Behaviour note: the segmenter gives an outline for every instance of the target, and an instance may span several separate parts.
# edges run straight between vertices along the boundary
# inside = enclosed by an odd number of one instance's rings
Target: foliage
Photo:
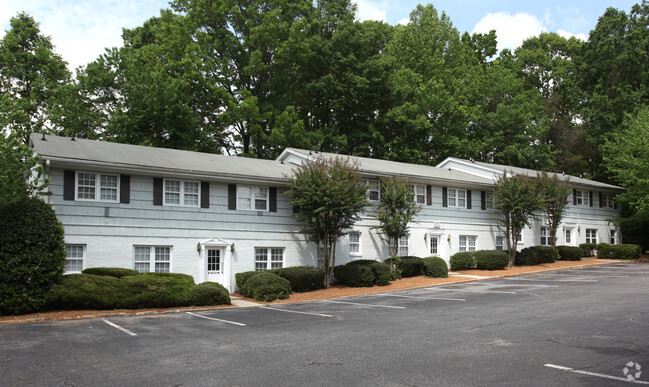
[[[520,266],[533,266],[539,264],[539,259],[538,250],[532,248],[532,247],[522,249],[516,256],[515,259],[515,265]]]
[[[433,256],[432,257],[423,258],[424,264],[424,272],[427,277],[438,278],[448,278],[448,267],[446,263],[442,258]]]
[[[623,217],[620,222],[621,234],[623,236],[626,243],[637,244],[642,245],[644,251],[649,250],[649,234],[645,231],[649,229],[649,211],[635,212],[631,213],[631,210],[627,207],[623,207],[622,212]]]
[[[245,272],[235,273],[235,280],[237,287],[240,291],[247,280],[253,276],[259,273],[259,271],[249,271]]]
[[[560,260],[569,261],[577,261],[581,260],[583,253],[582,249],[580,247],[570,246],[557,246],[557,250]]]
[[[102,267],[96,267],[92,268],[87,268],[82,271],[83,274],[91,274],[101,276],[109,276],[117,278],[120,278],[124,276],[128,276],[139,275],[140,273],[136,270],[122,268]]]
[[[396,257],[391,257],[383,260],[384,264],[385,263],[389,266],[391,270],[392,276],[391,280],[395,280],[403,277],[400,269],[401,261],[401,257],[395,256]]]
[[[359,183],[358,168],[350,164],[349,160],[338,157],[334,159],[319,158],[300,165],[289,180],[290,188],[285,194],[292,199],[291,204],[297,210],[296,218],[304,224],[304,232],[309,236],[308,240],[324,247],[323,266],[325,287],[330,286],[335,260],[336,241],[352,226],[360,219],[358,214],[367,206],[366,187]]]
[[[476,263],[472,252],[458,252],[450,257],[450,269],[453,271],[457,271],[475,269]]]
[[[530,226],[532,221],[536,217],[536,213],[542,208],[542,199],[538,192],[535,184],[529,177],[522,175],[514,175],[512,172],[510,177],[507,172],[497,179],[495,183],[496,187],[493,193],[493,199],[499,215],[497,220],[503,229],[504,229],[510,256],[509,267],[513,266],[517,252],[517,236],[525,226]]]
[[[473,252],[473,256],[475,260],[476,264],[476,269],[481,270],[499,270],[503,269],[508,266],[509,262],[509,258],[508,254],[503,251],[491,250],[481,250]]]
[[[228,290],[219,283],[211,282],[204,282],[190,288],[189,295],[189,304],[195,306],[230,304],[231,302]]]
[[[640,258],[642,254],[642,250],[641,246],[633,244],[625,244],[613,245],[605,243],[597,244],[597,257],[605,259],[621,259],[630,260]]]
[[[529,247],[537,252],[538,258],[539,263],[551,263],[555,262],[558,257],[558,253],[557,253],[556,249],[550,246],[533,246]]]
[[[389,284],[391,270],[388,265],[381,262],[370,260],[355,260],[341,266],[336,266],[334,272],[336,280],[340,283],[348,286],[357,287],[370,287],[374,285],[384,286]]]
[[[403,257],[400,257],[401,259],[399,266],[403,278],[418,276],[423,275],[425,271],[425,267],[423,259],[418,257],[412,256],[407,256]]]
[[[0,205],[0,315],[11,314],[20,314],[36,311],[43,305],[46,292],[61,279],[65,264],[64,231],[51,206],[36,198],[21,198],[20,200],[7,204]]]
[[[569,197],[571,190],[568,184],[568,180],[560,180],[557,174],[550,175],[545,171],[538,173],[535,182],[538,191],[541,197],[542,205],[542,212],[547,222],[548,228],[549,246],[556,247],[556,233],[563,218],[569,201]]]
[[[378,220],[381,225],[374,227],[380,231],[384,239],[387,243],[390,256],[393,257],[397,255],[398,251],[398,239],[408,235],[409,225],[417,213],[421,211],[422,206],[415,202],[415,195],[412,187],[407,180],[403,180],[396,178],[382,178],[380,181],[380,200],[376,210],[376,215],[371,215]]]
[[[42,173],[42,167],[39,163],[40,159],[16,134],[12,133],[6,136],[0,132],[0,205],[6,204],[29,197],[44,195],[48,195],[45,191],[50,179],[44,179]]]
[[[290,267],[270,270],[270,272],[278,275],[283,278],[287,279],[290,283],[292,292],[305,292],[322,289],[324,285],[324,272],[319,268],[303,266],[297,266],[295,267]]]
[[[278,275],[266,271],[264,272],[259,272],[248,279],[243,285],[241,289],[241,294],[246,297],[252,298],[259,301],[269,302],[278,299],[285,299],[289,297],[291,293],[291,287],[290,283],[287,279],[283,278]]]
[[[578,245],[580,246],[578,247],[582,249],[583,257],[592,257],[596,255],[596,250],[597,244],[593,243],[585,243]]]

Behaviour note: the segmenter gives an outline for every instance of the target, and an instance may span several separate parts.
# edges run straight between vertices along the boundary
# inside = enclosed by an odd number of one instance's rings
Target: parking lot
[[[649,384],[649,264],[617,263],[552,272],[295,304],[286,304],[148,316],[111,317],[101,319],[0,325],[0,363],[1,385],[300,385],[608,385]]]

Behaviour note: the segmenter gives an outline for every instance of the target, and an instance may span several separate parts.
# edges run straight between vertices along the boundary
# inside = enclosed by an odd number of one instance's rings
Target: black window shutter
[[[229,184],[228,187],[228,210],[236,210],[236,185],[234,184]]]
[[[472,199],[471,190],[467,190],[467,209],[471,209],[472,207]]]
[[[432,205],[432,187],[431,185],[427,185],[426,188],[426,204],[428,205]]]
[[[64,200],[75,200],[75,171],[71,170],[64,170]]]
[[[593,192],[591,191],[589,191],[589,197],[590,207],[593,207]]]
[[[120,175],[120,203],[127,204],[131,203],[130,202],[130,176],[128,175]]]
[[[442,190],[442,197],[443,195],[442,206],[444,207],[448,207],[447,187],[443,187]]]
[[[210,197],[209,199],[210,191],[210,187],[209,182],[202,181],[201,184],[201,208],[209,208],[210,204]]]
[[[486,191],[481,191],[481,208],[482,210],[486,210]]]
[[[577,205],[577,190],[575,189],[573,189],[573,205]]]
[[[272,212],[277,212],[277,188],[275,187],[270,187],[269,190],[269,211]]]
[[[153,181],[153,204],[156,205],[162,205],[163,203],[163,179],[161,178],[154,178]]]
[[[599,206],[600,208],[603,207],[603,193],[601,192],[599,192]]]

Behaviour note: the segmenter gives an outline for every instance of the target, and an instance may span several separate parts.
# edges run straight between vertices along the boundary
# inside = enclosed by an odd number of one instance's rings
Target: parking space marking
[[[202,318],[215,321],[227,323],[240,326],[246,326],[246,324],[242,323],[235,322],[227,320],[219,319],[205,316],[197,314],[190,312],[185,312],[188,314],[193,316]]]
[[[491,287],[500,286],[505,286],[503,287],[512,286],[519,286],[534,287],[553,288],[559,287],[559,285],[542,285],[538,284],[518,285],[498,284],[490,283],[486,283],[483,285],[488,286],[493,286]],[[476,283],[472,286],[478,285],[482,285],[482,283]]]
[[[129,330],[120,326],[119,325],[112,322],[103,318],[100,319],[105,322],[107,324],[128,334],[131,336],[137,336],[137,334],[132,332]]]
[[[433,297],[410,296],[406,295],[386,294],[377,294],[377,296],[402,297],[401,298],[423,299],[432,300],[439,300],[458,301],[466,301],[466,299],[458,298]]]
[[[562,276],[575,277],[586,277],[607,278],[629,278],[629,276],[627,275],[595,275],[575,274],[557,273],[554,273],[550,274],[538,274],[536,275],[549,276],[553,276],[558,275]]]
[[[461,292],[482,293],[491,293],[510,294],[516,294],[516,292],[506,291],[481,290],[461,289],[454,289],[438,287],[430,287],[428,288],[424,288],[422,289],[429,290],[435,290],[448,291]]]
[[[626,378],[609,375],[580,370],[568,367],[561,366],[552,364],[546,364],[543,366],[547,367],[575,373],[604,378],[632,383],[639,384],[649,384],[649,382],[632,379],[628,379]]]
[[[296,311],[292,310],[283,309],[272,307],[265,307],[261,309],[265,309],[279,311],[293,313],[301,314],[318,316],[325,317],[333,317],[333,315],[323,314],[311,312]]]
[[[546,279],[548,280],[529,278],[517,277],[515,278],[503,278],[503,280],[522,281],[527,281],[548,282],[598,282],[598,280],[576,279],[562,279],[564,280],[558,279]]]
[[[376,307],[390,308],[399,309],[405,309],[405,307],[398,306],[382,305],[374,304],[370,304],[358,303],[341,301],[331,300],[322,300],[322,302],[326,302],[337,303],[355,305],[361,306]]]

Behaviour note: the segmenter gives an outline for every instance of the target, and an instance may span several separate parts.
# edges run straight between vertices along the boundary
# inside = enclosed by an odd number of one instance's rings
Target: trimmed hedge
[[[390,267],[391,263],[392,264],[394,268],[391,272],[390,279],[391,281],[397,279],[402,278],[402,272],[400,268],[401,262],[401,257],[391,257],[393,258],[388,258],[382,261]]]
[[[445,261],[441,258],[432,256],[423,259],[424,265],[424,272],[427,277],[438,278],[448,278],[448,267]]]
[[[570,261],[578,261],[582,259],[583,251],[580,247],[570,246],[557,246],[557,251],[559,255],[559,260]]]
[[[290,283],[292,292],[306,292],[324,288],[324,271],[318,268],[305,266],[297,266],[291,267],[270,270],[270,272],[278,275],[283,278],[287,279]]]
[[[204,282],[190,288],[189,293],[189,301],[190,305],[195,306],[217,305],[232,304],[228,290],[219,283],[211,282]]]
[[[259,271],[248,271],[246,272],[236,273],[235,276],[235,281],[238,288],[240,292],[246,281],[253,276],[261,272]]]
[[[334,267],[334,276],[338,282],[347,286],[356,287],[370,287],[374,285],[384,286],[389,283],[391,276],[391,272],[389,266],[384,263],[372,260],[355,260],[341,266]]]
[[[517,252],[516,255],[514,264],[518,266],[531,266],[539,264],[539,259],[537,251],[531,247],[522,249],[520,252]]]
[[[425,271],[425,267],[423,259],[418,257],[412,256],[407,256],[401,257],[401,261],[398,267],[400,269],[402,277],[406,278],[418,276],[423,275]]]
[[[508,266],[509,262],[509,257],[506,253],[502,251],[492,250],[480,250],[473,253],[476,264],[476,268],[479,270],[501,270]]]
[[[539,263],[551,263],[555,262],[558,257],[558,255],[555,249],[549,246],[532,246],[531,248],[537,250]]]
[[[259,301],[269,302],[278,299],[287,299],[291,293],[291,286],[288,280],[270,272],[266,271],[262,271],[250,277],[243,285],[241,289],[241,294],[246,297],[252,298]]]
[[[594,243],[584,243],[579,245],[579,248],[583,249],[582,250],[582,256],[585,257],[591,257],[596,255],[596,251],[597,245]]]
[[[109,276],[117,278],[122,278],[120,277],[138,275],[141,273],[136,270],[122,268],[100,267],[96,267],[94,268],[88,268],[82,271],[83,274],[90,274],[102,276]]]
[[[450,257],[450,266],[452,271],[466,270],[473,269],[477,266],[473,256],[472,252],[458,252]]]
[[[601,243],[597,245],[597,257],[607,259],[618,259],[631,260],[636,259],[641,257],[642,253],[642,249],[640,245],[631,244],[627,244],[613,245],[605,243]]]

